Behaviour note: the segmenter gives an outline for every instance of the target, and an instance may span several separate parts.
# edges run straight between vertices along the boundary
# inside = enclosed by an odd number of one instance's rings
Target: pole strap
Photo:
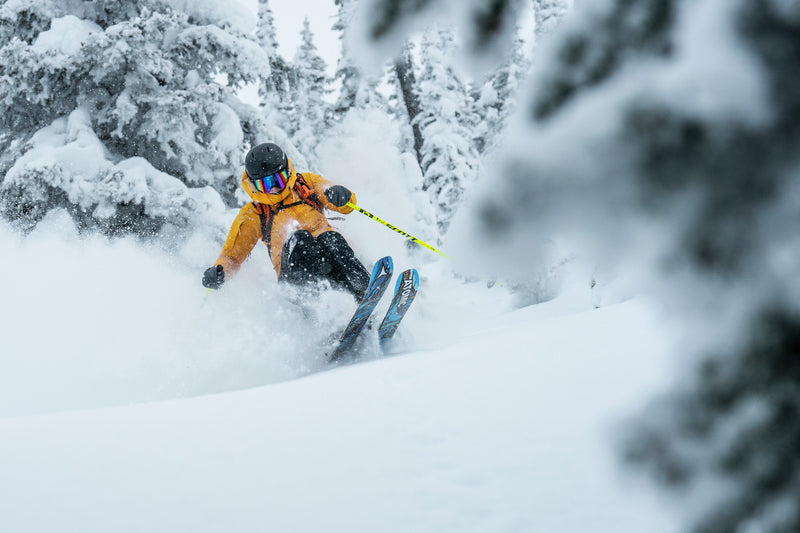
[[[347,202],[347,206],[382,224],[392,230],[402,235],[412,241],[442,256],[448,258],[445,254],[439,250],[404,231],[398,228],[356,205],[350,202]]]

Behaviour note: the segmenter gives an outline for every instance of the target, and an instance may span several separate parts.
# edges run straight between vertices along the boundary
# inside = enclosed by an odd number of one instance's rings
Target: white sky
[[[300,34],[304,18],[308,15],[319,54],[325,61],[331,74],[335,71],[336,65],[340,50],[340,43],[337,35],[331,28],[335,22],[336,8],[334,0],[269,0],[269,4],[274,14],[279,50],[286,59],[292,59],[301,39]],[[258,9],[258,0],[228,0],[245,5],[253,12],[255,22]]]
[[[314,36],[314,41],[317,47],[319,55],[325,60],[330,75],[334,75],[341,48],[338,34],[331,29],[335,21],[337,10],[334,0],[268,0],[274,15],[279,51],[287,59],[292,59],[301,39],[300,34],[304,18],[308,15]],[[533,32],[533,10],[529,8],[524,12],[523,31],[524,38]],[[253,14],[253,24],[257,20],[258,6],[258,0],[227,0],[247,7]]]

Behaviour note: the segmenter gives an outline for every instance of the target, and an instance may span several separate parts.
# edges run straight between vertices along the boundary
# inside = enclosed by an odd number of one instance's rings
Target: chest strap
[[[323,207],[317,195],[304,179],[301,174],[297,174],[297,178],[293,187],[293,189],[302,200],[288,204],[282,204],[275,207],[256,202],[252,202],[259,215],[262,240],[267,247],[270,258],[272,257],[271,248],[271,236],[274,214],[283,210],[289,208],[304,204],[309,205],[318,211],[323,213]]]

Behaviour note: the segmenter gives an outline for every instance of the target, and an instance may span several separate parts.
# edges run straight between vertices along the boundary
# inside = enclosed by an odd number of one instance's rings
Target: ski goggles
[[[285,169],[260,178],[251,178],[251,180],[258,191],[264,193],[268,193],[272,188],[276,187],[281,190],[284,189],[289,179],[290,173],[289,169]]]

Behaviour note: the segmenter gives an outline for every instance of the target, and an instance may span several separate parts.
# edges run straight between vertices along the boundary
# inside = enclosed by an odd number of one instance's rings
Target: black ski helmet
[[[284,151],[274,143],[263,143],[252,148],[247,154],[245,158],[245,163],[246,171],[250,179],[258,179],[273,174],[282,170],[288,170],[288,159]]]

